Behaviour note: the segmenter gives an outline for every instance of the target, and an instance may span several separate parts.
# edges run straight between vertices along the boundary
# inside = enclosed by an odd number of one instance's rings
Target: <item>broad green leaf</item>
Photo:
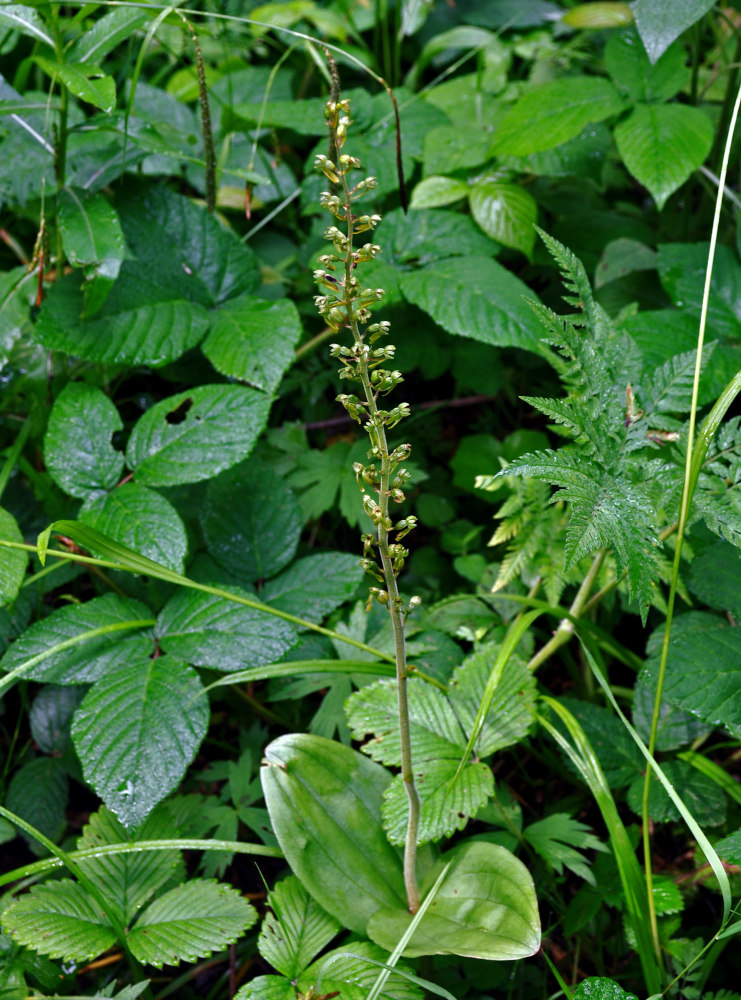
[[[259,597],[266,603],[315,623],[319,623],[331,612],[352,598],[365,575],[357,557],[346,553],[325,552],[305,557],[294,562],[278,576],[267,582]]]
[[[493,150],[496,154],[521,156],[558,146],[578,135],[587,124],[600,121],[618,114],[623,110],[623,100],[614,86],[607,80],[598,77],[572,76],[553,80],[528,90],[501,119],[494,134]]]
[[[167,603],[158,616],[155,634],[164,650],[176,657],[197,666],[205,666],[221,671],[230,671],[259,666],[277,661],[296,643],[297,636],[293,627],[286,622],[264,613],[203,592],[180,589]]]
[[[633,13],[628,4],[611,0],[587,0],[588,2],[577,4],[565,11],[560,20],[572,28],[585,29],[617,28],[633,24]]]
[[[65,830],[65,812],[68,800],[68,780],[66,768],[58,758],[44,756],[35,758],[22,766],[15,773],[9,785],[5,804],[8,809],[29,823],[55,842]],[[32,841],[32,849],[38,846]]]
[[[110,11],[90,26],[74,41],[67,54],[68,61],[77,64],[100,60],[122,42],[130,39],[135,31],[151,20],[151,14],[144,10],[120,8]]]
[[[614,980],[603,977],[589,977],[578,984],[572,995],[572,1000],[639,1000],[634,994],[625,992]]]
[[[292,870],[315,899],[344,926],[363,935],[369,920],[381,907],[402,908],[406,906],[400,853],[389,844],[381,823],[382,797],[392,778],[388,771],[346,746],[309,734],[290,734],[273,741],[265,750],[265,762],[261,774],[266,803],[277,839]]]
[[[37,55],[32,58],[47,75],[60,82],[73,94],[82,100],[107,113],[111,113],[116,105],[116,89],[113,77],[104,75],[98,67],[87,64],[77,66],[67,63],[61,64],[50,59]]]
[[[30,297],[35,289],[37,275],[26,267],[19,267],[8,270],[0,276],[0,369],[7,363],[8,354],[16,342],[25,334],[30,334],[32,327],[30,316]],[[2,193],[0,188],[0,198]]]
[[[88,878],[95,884],[105,900],[109,903],[123,924],[128,925],[144,905],[175,872],[182,858],[179,851],[155,850],[124,854],[113,854],[78,860],[77,864]],[[131,839],[125,828],[107,808],[103,807],[92,815],[77,842],[77,850],[93,849],[103,846],[123,843]],[[163,808],[155,811],[137,831],[137,840],[155,840],[172,838],[175,831],[167,810]]]
[[[479,762],[468,762],[458,775],[458,761],[463,748],[460,748],[457,759],[417,761],[413,753],[415,782],[421,805],[418,835],[418,843],[429,843],[451,836],[465,827],[471,817],[475,817],[494,792],[493,774],[489,766]],[[400,846],[404,844],[409,820],[409,801],[402,775],[396,775],[384,798],[383,821],[389,841]]]
[[[423,897],[435,882],[444,864],[452,864],[443,882],[404,954],[409,957],[431,954],[452,954],[498,961],[509,961],[534,954],[540,946],[540,922],[532,878],[524,864],[504,848],[493,844],[469,840],[446,852],[428,872],[421,887]],[[392,950],[413,917],[403,908],[377,910],[369,922],[368,934],[379,946]]]
[[[56,399],[50,415],[44,441],[44,455],[46,466],[55,482],[71,495],[83,499],[111,490],[119,480],[124,466],[124,455],[114,448],[111,442],[112,435],[123,428],[123,423],[115,406],[99,388],[85,383],[68,383]]]
[[[677,309],[696,317],[700,315],[708,250],[707,243],[678,244],[660,244],[658,248],[658,266],[661,283]],[[707,318],[708,328],[717,336],[737,341],[741,333],[741,322],[737,305],[741,298],[741,267],[731,248],[719,246],[716,250]]]
[[[236,385],[205,385],[170,397],[156,404],[141,417],[134,427],[128,442],[126,457],[127,464],[134,472],[137,482],[152,486],[197,482],[214,476],[247,456],[264,427],[270,407],[270,399],[263,393]]]
[[[634,109],[630,117],[615,128],[615,138],[618,150],[628,170],[650,192],[660,210],[667,200],[703,162],[710,151],[714,134],[711,120],[699,109],[681,104],[659,105],[638,104]]]
[[[426,177],[414,187],[411,198],[410,208],[416,210],[438,208],[460,200],[468,195],[469,188],[466,182],[451,177],[434,175]]]
[[[531,195],[520,185],[498,181],[480,181],[470,189],[469,199],[472,215],[484,232],[493,239],[506,246],[522,251],[527,257],[531,257],[535,239],[535,224],[537,220],[537,204]]]
[[[689,745],[698,738],[707,736],[713,727],[678,707],[667,702],[666,698],[662,698],[656,741],[656,751],[665,752]],[[656,684],[644,670],[640,675],[634,689],[632,720],[634,727],[644,742],[649,742],[656,694]],[[663,637],[663,627],[661,631]]]
[[[28,555],[26,551],[3,548],[0,563],[0,605],[13,603],[18,595],[25,576],[28,562]],[[13,515],[0,506],[0,539],[23,544],[24,538]]]
[[[85,690],[78,687],[55,685],[44,685],[34,699],[29,714],[29,722],[33,739],[44,753],[62,756],[71,746],[70,728],[73,716],[84,696]]]
[[[169,656],[156,659],[134,659],[126,667],[106,673],[90,690],[76,714],[72,729],[72,737],[86,780],[127,828],[135,827],[144,821],[156,804],[178,785],[207,731],[209,710],[198,675],[193,669]]]
[[[439,126],[433,129],[425,136],[423,150],[423,162],[425,178],[429,179],[430,175],[444,174],[477,167],[486,162],[490,155],[489,151],[492,143],[492,134],[484,130],[451,124]]]
[[[116,936],[106,917],[82,886],[67,878],[50,884],[35,886],[27,893],[14,901],[4,910],[2,918],[3,929],[17,942],[50,957],[83,962],[94,958],[112,946],[116,940]]]
[[[52,654],[23,672],[24,679],[61,684],[80,684],[89,683],[136,658],[147,656],[153,652],[153,639],[144,629],[153,620],[150,610],[140,602],[112,593],[80,604],[64,606],[30,626],[9,648],[0,661],[0,668],[5,671],[15,670],[32,658],[46,653],[61,643],[90,631],[112,626],[110,633],[89,638]],[[129,622],[130,628],[119,628]]]
[[[686,52],[681,44],[672,45],[653,66],[649,60],[640,38],[634,28],[611,35],[605,48],[605,67],[617,86],[625,91],[633,102],[666,102],[676,95],[688,82],[690,70],[686,63]]]
[[[110,538],[179,573],[184,573],[184,562],[187,549],[187,537],[184,524],[172,504],[157,492],[134,482],[129,482],[120,486],[105,496],[97,496],[87,502],[80,513],[80,520],[106,535]]]
[[[83,289],[85,305],[84,315],[88,317],[94,314],[102,305],[119,273],[125,254],[125,242],[117,213],[101,193],[90,195],[66,186],[59,193],[59,222],[64,250],[70,263],[83,268],[86,280]]]
[[[699,824],[706,826],[716,826],[724,822],[726,817],[726,797],[724,791],[710,778],[683,760],[667,760],[661,765],[666,777],[679,793],[685,804]],[[649,795],[649,817],[655,823],[681,820],[680,813],[672,802],[661,784],[655,780],[651,784]],[[641,774],[628,789],[627,803],[638,816],[642,815],[642,803],[644,779]]]
[[[492,255],[497,249],[468,216],[453,212],[432,209],[416,211],[408,215],[400,209],[395,209],[386,214],[375,232],[377,241],[382,245],[384,261],[403,271],[425,266],[441,259],[457,256],[480,255]]]
[[[129,933],[128,940],[132,952],[139,961],[160,968],[165,964],[176,965],[182,961],[194,962],[216,951],[222,951],[244,933],[257,919],[257,912],[236,890],[226,885],[200,879],[190,881],[164,894],[151,903],[138,919]]]
[[[295,876],[291,875],[276,884],[268,896],[268,907],[258,941],[259,953],[277,970],[291,980],[295,979],[341,930],[341,924],[318,905]]]
[[[514,346],[537,351],[543,328],[524,299],[533,297],[532,293],[516,276],[492,259],[479,256],[445,258],[402,276],[401,286],[405,297],[431,315],[434,320],[447,331],[495,346]]]
[[[581,180],[589,178],[601,186],[603,170],[612,146],[612,132],[604,123],[598,122],[588,125],[572,138],[556,147],[522,156],[509,156],[502,158],[505,165],[519,172],[549,177],[575,176]]]
[[[226,303],[218,312],[202,345],[203,352],[219,373],[245,381],[268,393],[274,392],[294,357],[294,349],[301,335],[301,324],[296,306],[287,299],[271,301],[249,296],[241,296]]]
[[[299,504],[294,495],[274,472],[259,462],[251,461],[213,479],[208,485],[205,504],[201,512],[201,521],[208,549],[212,556],[242,584],[268,579],[290,563],[297,547],[302,525]]]
[[[233,1000],[296,1000],[296,992],[291,982],[282,976],[264,975],[254,979],[241,988],[235,996]]]
[[[706,14],[714,4],[714,0],[635,0],[632,6],[637,28],[651,62],[655,63],[676,38]]]
[[[670,640],[663,697],[669,702],[689,712],[714,727],[723,726],[735,736],[741,736],[741,672],[737,668],[741,651],[741,628],[729,626],[723,619],[709,614],[691,613],[675,620],[675,629]],[[646,662],[647,680],[655,678],[658,668],[659,656],[656,652]]]
[[[516,743],[525,737],[531,728],[536,695],[535,681],[524,660],[516,654],[509,658],[496,686],[487,716],[474,745],[477,757],[486,757]],[[467,734],[472,733],[479,708],[483,699],[489,677],[500,649],[499,643],[482,645],[455,670],[449,686],[449,698],[458,719]]]
[[[151,186],[144,188],[134,187],[122,202],[119,210],[127,242],[143,273],[147,271],[160,285],[176,287],[181,296],[209,307],[221,306],[229,299],[255,292],[260,284],[259,264],[254,252],[202,205],[176,193],[164,186]]]
[[[738,549],[726,540],[720,540],[702,551],[693,561],[690,567],[687,582],[690,591],[715,610],[731,614],[735,620],[741,619],[741,556]]]
[[[611,241],[606,245],[599,262],[595,275],[594,285],[595,289],[637,271],[657,269],[658,263],[657,252],[639,241],[628,238],[620,238]]]
[[[53,48],[54,42],[40,16],[35,10],[24,4],[13,4],[9,3],[0,7],[0,23],[6,30],[18,32]]]
[[[410,731],[414,756],[417,762],[425,760],[458,760],[465,746],[465,735],[451,702],[436,688],[416,678],[411,678],[408,683]],[[396,681],[379,681],[354,693],[347,703],[346,710],[350,727],[356,740],[372,735],[365,748],[365,752],[374,759],[389,765],[399,765],[401,761],[401,747],[398,726],[398,707]]]
[[[481,132],[489,128],[501,113],[501,102],[481,89],[481,80],[478,74],[473,73],[455,77],[439,84],[421,95],[422,99],[444,113],[463,130]]]
[[[156,271],[145,272],[136,261],[126,261],[122,265],[118,278],[103,304],[93,318],[82,319],[85,308],[84,291],[79,275],[68,275],[51,287],[43,303],[33,336],[45,347],[94,361],[159,367],[177,358],[201,340],[207,328],[208,318],[204,306],[180,297],[178,288],[164,288],[151,279],[159,276]]]
[[[380,965],[390,964],[388,953],[369,941],[353,941],[320,957],[298,977],[298,987],[311,997],[310,990],[321,982],[321,991],[332,992],[337,991],[342,1000],[367,1000],[381,970]],[[398,962],[378,996],[378,1000],[421,1000],[423,994],[420,988],[422,981],[416,978],[412,981],[401,974],[412,971],[406,963]],[[431,988],[431,994],[445,996],[447,1000],[453,1000],[452,996],[446,992],[438,994]]]

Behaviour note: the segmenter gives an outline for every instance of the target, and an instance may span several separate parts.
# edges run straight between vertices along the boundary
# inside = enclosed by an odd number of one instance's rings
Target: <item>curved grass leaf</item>
[[[37,41],[41,42],[53,48],[55,42],[48,32],[39,14],[33,9],[24,4],[7,4],[0,7],[0,25],[11,31],[17,31]]]
[[[86,499],[112,489],[120,479],[124,464],[124,455],[113,447],[111,440],[113,434],[123,429],[123,423],[115,406],[101,390],[85,383],[69,383],[58,396],[51,411],[44,440],[44,457],[46,466],[55,482],[71,496]]]
[[[122,485],[104,497],[96,497],[84,505],[80,515],[80,520],[113,539],[178,573],[183,573],[187,547],[187,537],[185,527],[176,509],[160,494],[137,483],[130,482]]]
[[[153,650],[153,640],[143,629],[154,623],[148,607],[130,598],[109,594],[78,605],[67,605],[31,625],[9,648],[0,661],[0,669],[10,672],[22,668],[28,660],[39,656],[39,662],[23,670],[23,678],[59,684],[77,684],[90,683],[107,672],[138,658],[148,656]],[[81,634],[111,626],[111,631],[88,638],[53,653],[52,648],[63,642],[77,639]],[[130,628],[135,634],[121,637],[121,628]]]
[[[297,634],[292,626],[263,612],[242,606],[213,595],[185,590],[181,590],[168,601],[158,617],[155,633],[165,651],[189,663],[222,671],[242,670],[246,667],[258,667],[278,660],[297,642]]]
[[[238,892],[229,886],[206,880],[193,880],[168,892],[151,903],[138,919],[129,933],[128,940],[132,953],[141,961],[159,968],[165,964],[174,965],[182,961],[195,962],[198,958],[210,956],[212,951],[222,951],[257,920],[257,912]]]
[[[705,827],[718,825],[724,822],[726,817],[726,799],[724,791],[711,778],[692,767],[689,763],[681,760],[669,760],[662,763],[662,769],[665,777],[674,788],[681,789],[682,799],[698,823]],[[652,822],[659,823],[681,820],[680,814],[670,799],[663,785],[652,781],[649,793],[648,810]],[[627,801],[629,806],[637,815],[641,815],[644,779],[642,775],[636,778],[628,790]]]
[[[126,459],[138,482],[151,486],[197,482],[211,477],[246,457],[263,429],[270,409],[270,399],[262,393],[235,385],[201,386],[161,401],[145,413],[135,425],[128,443]]]
[[[145,820],[156,804],[178,785],[207,731],[209,712],[207,702],[200,697],[203,690],[195,670],[168,656],[156,659],[134,660],[127,667],[106,673],[90,690],[76,714],[72,729],[73,740],[86,780],[127,828],[135,827]]]
[[[96,62],[121,43],[131,37],[133,32],[148,22],[151,16],[149,12],[139,9],[122,9],[114,9],[85,29],[72,44],[67,54],[68,61],[75,63]]]

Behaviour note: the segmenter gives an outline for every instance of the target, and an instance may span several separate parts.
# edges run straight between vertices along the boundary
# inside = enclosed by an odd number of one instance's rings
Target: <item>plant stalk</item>
[[[393,560],[389,547],[389,502],[391,491],[391,461],[384,424],[380,418],[375,392],[371,382],[367,355],[361,354],[358,367],[368,414],[367,429],[373,446],[381,461],[378,495],[380,512],[377,533],[378,548],[388,600],[388,607],[393,631],[397,686],[397,697],[401,758],[401,773],[409,804],[409,815],[405,840],[403,868],[408,907],[411,913],[416,913],[420,905],[420,899],[416,871],[416,862],[420,812],[420,801],[414,778],[411,743],[407,682],[408,674],[404,619]],[[350,290],[354,267],[352,257],[353,225],[352,199],[345,174],[340,172],[347,220],[347,236],[349,248],[345,256],[345,289]],[[348,322],[356,345],[363,345],[364,339],[356,317],[348,303]],[[334,132],[333,141],[338,165],[340,161],[341,147]]]

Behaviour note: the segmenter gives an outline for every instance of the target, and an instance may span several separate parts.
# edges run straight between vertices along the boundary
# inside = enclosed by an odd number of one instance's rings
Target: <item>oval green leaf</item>
[[[209,710],[198,675],[193,669],[170,657],[135,661],[124,668],[107,674],[92,687],[76,713],[72,729],[72,737],[86,780],[127,828],[133,828],[143,822],[157,803],[178,785],[207,731]]]
[[[488,960],[509,961],[530,956],[540,948],[540,923],[533,881],[525,865],[502,846],[468,840],[447,853],[429,870],[422,887],[423,895],[430,890],[445,863],[452,866],[404,953],[408,957],[436,954],[452,954]],[[370,918],[367,931],[372,940],[391,952],[413,918],[405,909],[380,909]]]
[[[519,185],[496,181],[480,181],[470,190],[469,199],[472,215],[484,232],[493,239],[504,245],[522,251],[529,259],[532,255],[535,238],[535,226],[537,219],[537,204],[531,195]]]
[[[658,105],[638,104],[627,120],[619,124],[614,131],[618,150],[628,170],[651,194],[660,210],[671,196],[703,162],[710,151],[713,140],[713,128],[709,118],[699,109],[680,104]]]
[[[346,927],[362,935],[371,917],[381,909],[390,908],[393,912],[406,906],[401,857],[388,841],[381,822],[383,795],[392,780],[391,773],[354,750],[341,744],[311,734],[289,734],[274,740],[265,750],[266,763],[261,772],[263,790],[275,834],[291,868],[314,898]]]
[[[212,385],[199,387],[161,401],[145,413],[135,425],[128,443],[126,459],[138,482],[151,486],[171,485],[196,482],[209,478],[245,458],[251,450],[267,419],[271,400],[262,393],[235,385]]]

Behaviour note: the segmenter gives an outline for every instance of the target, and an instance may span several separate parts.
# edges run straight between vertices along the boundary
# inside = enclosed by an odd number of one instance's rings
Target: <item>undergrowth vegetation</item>
[[[697,0],[576,3],[545,0],[298,0],[194,3],[0,3],[0,855],[0,1000],[49,997],[245,1000],[490,1000],[497,998],[740,1000],[741,960],[734,942],[741,859],[741,337],[738,160],[740,5]]]

